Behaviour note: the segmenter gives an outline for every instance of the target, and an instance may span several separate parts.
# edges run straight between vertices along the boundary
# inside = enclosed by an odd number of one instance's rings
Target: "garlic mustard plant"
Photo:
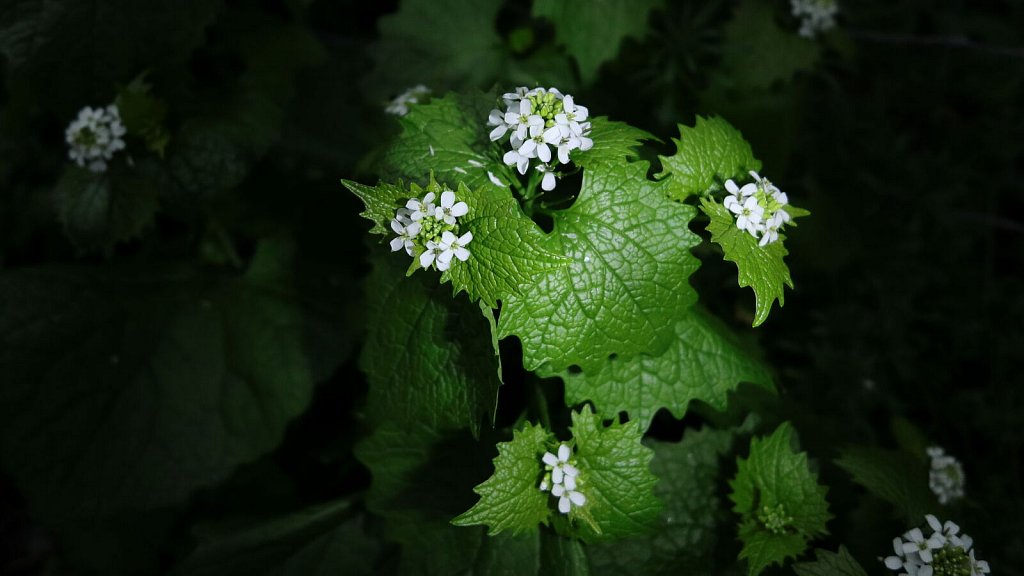
[[[986,561],[977,559],[972,548],[973,539],[965,533],[961,533],[958,525],[950,521],[942,523],[933,514],[924,516],[931,534],[927,536],[921,528],[915,527],[893,540],[894,554],[880,560],[891,570],[900,571],[901,576],[979,576],[990,573],[990,567]]]
[[[835,26],[835,17],[838,11],[838,2],[834,0],[791,0],[791,13],[796,17],[801,19],[799,34],[804,37],[812,38],[821,32],[827,31]]]
[[[504,153],[503,161],[506,165],[516,167],[519,173],[525,175],[533,161],[537,160],[536,168],[542,175],[542,190],[550,191],[556,188],[557,166],[570,164],[572,152],[576,150],[586,151],[593,147],[593,141],[589,136],[592,124],[588,121],[589,112],[586,107],[576,104],[572,95],[564,95],[555,88],[534,88],[518,87],[514,91],[503,94],[502,99],[506,107],[505,113],[498,109],[492,110],[486,123],[493,128],[488,135],[491,141],[503,140],[506,136],[510,149]]]
[[[963,497],[964,493],[965,476],[962,464],[954,457],[946,454],[943,448],[936,446],[927,448],[927,454],[930,458],[929,487],[943,505],[950,503]]]
[[[116,152],[125,148],[125,142],[122,137],[126,134],[126,129],[122,123],[117,105],[110,105],[105,108],[96,108],[86,107],[81,110],[75,120],[70,123],[65,132],[65,138],[69,148],[69,156],[78,166],[85,167],[98,174],[107,170],[108,162]]]

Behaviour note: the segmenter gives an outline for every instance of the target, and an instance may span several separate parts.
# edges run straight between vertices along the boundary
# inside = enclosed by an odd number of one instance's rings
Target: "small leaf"
[[[572,162],[585,169],[597,166],[614,167],[619,165],[625,160],[631,160],[637,157],[639,148],[645,140],[658,140],[652,134],[622,122],[611,121],[604,117],[595,117],[591,121],[592,128],[589,136],[593,141],[593,146],[587,151],[576,150],[572,154]]]
[[[564,371],[558,374],[565,382],[566,404],[573,405],[592,400],[600,413],[610,416],[624,410],[646,429],[659,409],[666,408],[677,418],[683,418],[692,399],[702,401],[719,410],[725,409],[728,394],[742,382],[752,382],[772,389],[772,378],[765,366],[751,356],[719,320],[700,307],[695,307],[676,324],[676,338],[665,352],[656,356],[642,354],[630,357],[609,359],[598,370]]]
[[[151,86],[145,81],[145,74],[141,74],[120,90],[115,101],[120,116],[124,123],[129,135],[136,136],[143,140],[148,148],[162,158],[171,137],[164,124],[167,112],[167,104],[151,94]]]
[[[662,505],[653,492],[658,478],[650,471],[650,463],[655,453],[641,443],[643,431],[635,420],[622,425],[616,420],[609,426],[604,426],[600,417],[592,413],[588,405],[583,410],[572,414],[572,432],[576,447],[576,455],[580,472],[579,489],[588,500],[579,510],[593,522],[582,521],[578,526],[580,537],[586,541],[610,539],[647,533],[653,529]]]
[[[821,549],[815,549],[816,560],[812,562],[802,562],[794,564],[793,568],[798,576],[869,576],[863,568],[852,556],[844,546],[840,545],[837,553]]]
[[[536,0],[533,4],[533,16],[551,19],[555,27],[556,37],[576,59],[584,83],[592,83],[601,64],[615,57],[623,40],[630,37],[641,39],[647,31],[647,21],[649,13],[662,5],[662,0]]]
[[[730,483],[732,490],[730,497],[734,503],[733,510],[743,517],[739,534],[744,546],[739,557],[748,559],[750,575],[757,574],[770,564],[780,564],[787,558],[802,552],[808,539],[827,534],[826,524],[830,516],[825,496],[827,489],[817,483],[817,476],[808,469],[806,453],[793,451],[793,430],[788,422],[782,424],[769,438],[752,440],[749,458],[738,458],[738,473]]]
[[[488,534],[494,535],[509,529],[514,534],[536,531],[538,524],[547,524],[550,508],[548,502],[550,494],[538,489],[542,470],[541,459],[552,439],[552,435],[540,426],[533,425],[515,431],[511,442],[498,443],[499,456],[494,459],[494,475],[473,490],[482,498],[470,509],[451,521],[457,526],[483,524],[488,526]]]
[[[788,253],[784,246],[785,235],[779,234],[778,240],[763,246],[758,245],[759,241],[747,232],[737,227],[732,213],[721,204],[712,199],[706,197],[701,199],[701,210],[711,218],[706,229],[711,233],[712,241],[720,245],[724,252],[724,259],[737,265],[739,286],[752,288],[755,292],[756,308],[753,326],[757,326],[766,321],[774,301],[778,300],[780,307],[784,305],[784,285],[794,288],[788,267],[784,262],[784,258]],[[787,205],[786,210],[792,217],[807,215],[808,211]]]
[[[525,368],[533,370],[547,363],[549,371],[561,371],[575,364],[586,370],[600,367],[609,355],[660,354],[674,341],[676,323],[696,300],[696,294],[687,279],[700,265],[689,249],[700,241],[687,227],[696,212],[692,207],[667,200],[662,185],[646,179],[647,162],[628,162],[624,156],[616,163],[598,163],[585,170],[580,195],[570,208],[553,214],[554,228],[551,237],[551,250],[573,258],[569,266],[540,274],[533,284],[523,289],[524,296],[511,296],[506,300],[499,323],[499,337],[517,335],[523,342]]]
[[[900,451],[866,447],[850,447],[842,451],[841,456],[835,460],[836,464],[848,472],[856,483],[867,489],[869,493],[893,505],[896,512],[910,524],[918,523],[923,515],[937,509],[937,502],[928,485],[928,463],[915,455]]]
[[[702,195],[722,189],[724,180],[746,177],[749,171],[759,171],[762,163],[753,157],[750,145],[744,140],[741,133],[720,117],[705,118],[698,116],[694,128],[679,125],[680,139],[672,139],[678,151],[673,156],[660,156],[664,170],[658,177],[672,176],[666,180],[666,192],[670,198],[682,201],[691,196]]]

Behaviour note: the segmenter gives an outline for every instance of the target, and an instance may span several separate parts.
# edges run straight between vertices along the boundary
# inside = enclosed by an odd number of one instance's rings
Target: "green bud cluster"
[[[555,125],[555,116],[564,112],[563,101],[554,94],[550,92],[545,93],[532,95],[526,98],[532,103],[533,114],[539,115],[544,120],[546,129]]]
[[[947,545],[933,553],[933,559],[930,565],[933,569],[934,576],[971,576],[971,569],[970,560],[967,552],[962,547]]]
[[[780,503],[774,507],[770,507],[766,505],[758,512],[758,519],[763,526],[774,534],[784,534],[789,526],[793,521],[792,517],[786,515],[784,506]]]
[[[428,215],[420,220],[421,228],[417,238],[422,238],[422,242],[425,247],[427,241],[432,241],[440,244],[443,233],[447,231],[451,232],[457,236],[459,235],[459,226],[457,221],[455,224],[448,224],[445,220]]]

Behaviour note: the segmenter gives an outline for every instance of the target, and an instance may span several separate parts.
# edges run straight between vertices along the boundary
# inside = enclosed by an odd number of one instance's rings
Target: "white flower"
[[[514,130],[514,134],[521,140],[527,140],[530,127],[536,127],[543,128],[544,122],[541,116],[532,113],[533,106],[531,100],[525,99],[519,102],[518,111],[516,111],[511,108],[506,113],[504,119],[509,128]]]
[[[385,109],[386,113],[399,116],[403,116],[409,113],[409,105],[419,104],[421,99],[430,94],[430,89],[423,85],[417,85],[407,90],[392,100]]]
[[[529,132],[530,138],[525,141],[518,151],[521,156],[528,158],[536,158],[545,163],[550,162],[551,158],[551,153],[544,136],[545,133],[543,125],[539,126],[532,126]]]
[[[403,247],[410,256],[413,255],[414,240],[419,233],[421,228],[421,223],[412,221],[400,212],[391,222],[391,228],[399,236],[391,240],[390,246],[392,251],[397,251]]]
[[[65,139],[69,146],[69,156],[77,165],[85,167],[94,172],[102,172],[106,170],[108,160],[112,159],[114,153],[125,148],[123,137],[127,131],[121,121],[118,108],[113,104],[103,108],[93,109],[87,106],[81,110],[75,120],[70,123],[65,132]]]
[[[783,207],[788,205],[788,196],[769,181],[754,171],[749,171],[750,176],[755,180],[740,187],[731,178],[724,183],[728,193],[723,202],[724,206],[736,216],[736,224],[739,229],[746,231],[756,238],[760,237],[759,246],[765,246],[779,239],[779,233],[786,223],[790,222],[791,216]]]
[[[525,174],[529,167],[530,157],[522,155],[518,150],[510,150],[503,155],[503,162],[509,166],[516,166],[520,174]]]
[[[435,217],[450,225],[456,224],[456,218],[460,217],[468,213],[468,206],[465,202],[461,201],[456,202],[457,198],[453,191],[447,190],[441,193],[440,205],[435,208]]]
[[[420,256],[419,260],[421,267],[426,268],[430,267],[441,253],[443,250],[438,242],[431,240],[426,242],[425,246],[425,250]]]
[[[416,221],[422,220],[426,215],[434,216],[436,213],[436,208],[433,203],[436,196],[434,192],[429,192],[422,200],[415,198],[410,199],[405,206],[410,212],[409,220]]]
[[[990,568],[987,561],[982,560],[980,561],[975,559],[975,550],[970,550],[969,554],[969,558],[971,570],[971,576],[979,576],[990,573]]]
[[[799,32],[802,37],[813,38],[817,33],[825,31],[835,26],[835,17],[838,11],[838,4],[836,0],[791,0],[791,13],[802,20]]]
[[[942,448],[937,446],[927,448],[927,453],[931,459],[929,475],[929,487],[943,505],[963,497],[965,480],[964,470],[960,462],[955,458],[946,454]]]
[[[922,531],[918,528],[914,528],[906,534],[907,541],[904,542],[903,549],[905,554],[917,553],[920,558],[927,563],[930,563],[932,559],[932,550],[941,548],[945,544],[945,540],[941,535],[935,534],[928,538],[925,538]]]
[[[762,218],[764,210],[758,203],[756,198],[751,197],[746,199],[742,204],[736,202],[731,205],[730,210],[737,215],[737,227],[750,233],[751,235],[756,237],[758,232],[758,227],[762,222]]]
[[[439,270],[444,271],[449,268],[453,257],[464,262],[469,258],[470,252],[465,247],[473,238],[472,232],[468,231],[460,237],[449,231],[442,232],[442,238],[439,246],[441,251],[437,256],[437,266]]]

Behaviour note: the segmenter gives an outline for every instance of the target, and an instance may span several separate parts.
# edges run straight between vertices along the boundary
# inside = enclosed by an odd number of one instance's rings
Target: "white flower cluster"
[[[409,111],[409,105],[414,105],[420,103],[420,100],[431,93],[430,89],[423,85],[417,85],[407,90],[392,100],[385,109],[386,113],[399,116],[405,116]]]
[[[764,246],[777,240],[779,232],[787,222],[791,221],[791,215],[782,208],[788,204],[788,196],[782,192],[768,180],[759,176],[757,172],[749,171],[755,182],[739,187],[730,179],[724,183],[729,194],[724,201],[724,206],[736,216],[736,224],[739,229],[746,231],[756,238],[760,236],[759,246]]]
[[[960,527],[949,520],[942,524],[934,515],[925,515],[926,520],[933,533],[927,539],[920,528],[913,528],[902,536],[893,540],[894,555],[882,559],[886,567],[892,570],[902,570],[900,576],[979,576],[990,573],[990,567],[986,561],[976,559],[974,550],[970,549],[974,540],[965,533],[960,533]]]
[[[564,95],[556,89],[518,87],[515,92],[503,94],[503,100],[507,110],[503,113],[497,109],[491,110],[487,124],[494,127],[490,134],[491,141],[497,141],[507,134],[511,149],[504,154],[503,161],[507,166],[516,166],[520,174],[526,174],[533,159],[540,161],[535,168],[543,174],[541,188],[547,192],[556,187],[556,169],[559,164],[569,164],[571,151],[577,150],[586,151],[594,145],[589,135],[592,126],[588,120],[588,108],[575,104],[572,95]],[[552,161],[557,156],[558,164]]]
[[[420,266],[426,269],[432,266],[441,271],[449,270],[454,258],[464,262],[469,258],[470,252],[466,247],[473,238],[473,233],[468,231],[459,237],[458,218],[467,214],[469,210],[468,205],[462,201],[458,201],[453,191],[447,190],[441,192],[440,204],[434,205],[436,194],[432,192],[427,193],[423,199],[413,198],[408,201],[405,207],[398,209],[395,217],[391,222],[392,229],[398,236],[389,243],[393,252],[403,248],[411,256],[418,259]]]
[[[801,19],[800,36],[812,38],[819,32],[823,32],[835,26],[835,16],[838,11],[838,4],[836,0],[791,0],[791,11],[794,16]]]
[[[122,124],[118,109],[115,105],[110,105],[105,108],[84,107],[79,113],[76,119],[71,122],[66,130],[66,141],[69,146],[69,156],[78,166],[86,167],[93,172],[104,172],[107,168],[107,161],[111,159],[114,153],[125,148],[125,143],[122,138],[126,133],[126,129]]]
[[[586,503],[586,497],[578,490],[580,481],[579,470],[570,459],[572,452],[571,448],[563,443],[558,448],[557,455],[547,452],[543,455],[542,460],[545,465],[545,474],[539,486],[541,491],[550,491],[551,495],[558,498],[558,508],[560,513],[568,514],[573,506],[580,507]]]
[[[945,454],[943,448],[936,446],[927,448],[927,453],[930,458],[929,485],[930,489],[937,497],[940,503],[944,505],[964,496],[965,475],[961,464],[955,457]]]

